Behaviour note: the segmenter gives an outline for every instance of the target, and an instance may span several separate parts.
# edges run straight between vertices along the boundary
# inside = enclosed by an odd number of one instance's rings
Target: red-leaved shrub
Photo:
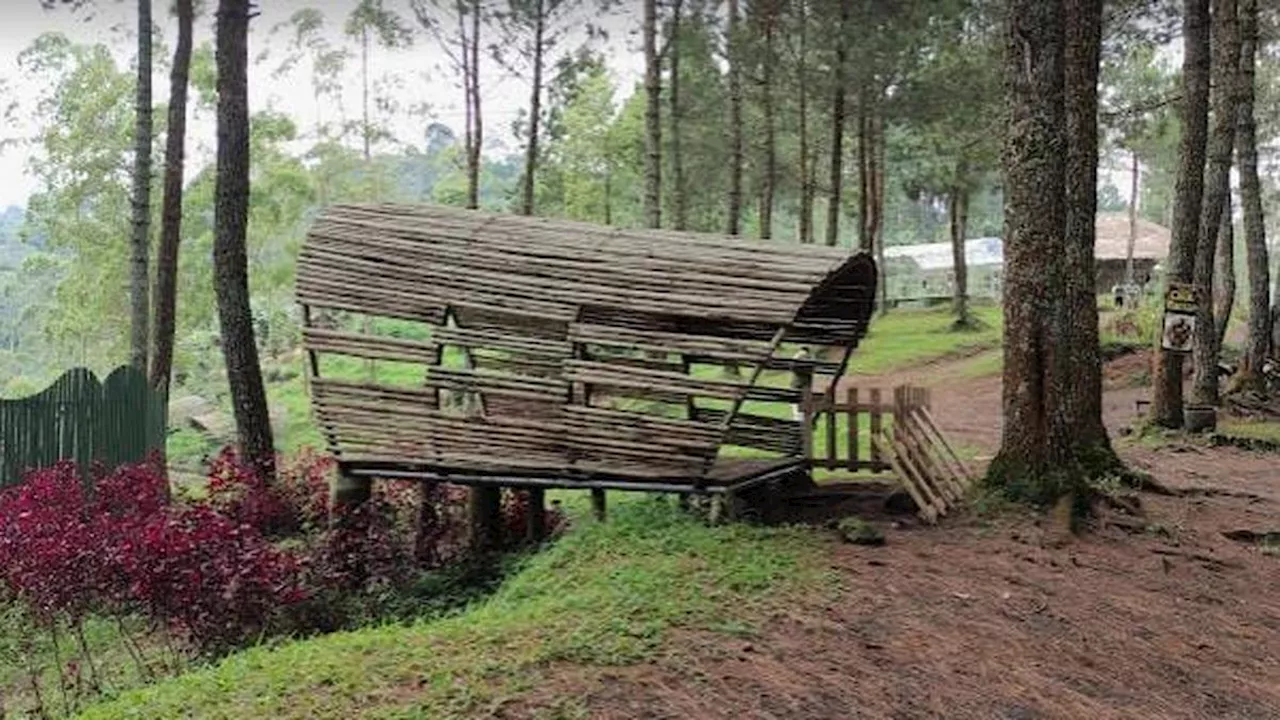
[[[150,616],[165,619],[185,635],[200,652],[215,653],[231,649],[268,631],[283,609],[306,598],[298,582],[297,560],[268,543],[256,529],[226,517],[209,507],[197,506],[154,515],[132,542],[127,558],[127,573],[131,580],[130,594]]]

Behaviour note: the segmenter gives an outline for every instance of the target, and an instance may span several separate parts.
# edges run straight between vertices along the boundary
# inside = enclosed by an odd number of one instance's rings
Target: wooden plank
[[[438,343],[413,341],[355,333],[342,332],[312,327],[303,329],[303,341],[309,352],[331,353],[363,358],[430,364],[434,361],[439,348]]]
[[[961,476],[967,482],[971,481],[973,476],[967,465],[955,451],[940,429],[927,408],[920,408],[919,415],[923,422],[932,432],[939,443],[957,466]]]
[[[917,506],[919,516],[930,523],[936,522],[937,512],[930,501],[926,499],[906,469],[899,461],[891,445],[881,436],[872,435],[871,440],[872,452],[887,458],[901,485],[907,492]]]
[[[849,387],[846,394],[848,410],[844,411],[847,418],[847,437],[848,449],[846,469],[856,472],[859,468],[859,438],[858,387]]]
[[[870,393],[870,407],[869,432],[872,438],[883,437],[881,394],[880,388],[871,388]],[[883,460],[877,445],[872,444],[871,448],[870,459],[873,464],[880,464]]]
[[[837,413],[832,409],[834,397],[834,387],[823,396],[828,402],[828,410],[826,414],[826,421],[827,431],[826,436],[827,444],[826,469],[833,470],[838,468],[837,423]]]

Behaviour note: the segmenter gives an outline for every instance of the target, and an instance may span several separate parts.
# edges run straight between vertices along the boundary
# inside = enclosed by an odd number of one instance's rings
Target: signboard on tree
[[[1162,347],[1166,350],[1181,353],[1191,353],[1196,321],[1196,313],[1199,298],[1196,287],[1189,283],[1169,282],[1165,295],[1162,337]]]

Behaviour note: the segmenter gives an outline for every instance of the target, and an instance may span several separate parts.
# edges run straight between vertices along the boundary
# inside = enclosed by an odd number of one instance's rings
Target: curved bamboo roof
[[[797,403],[812,391],[778,379],[779,371],[827,378],[832,387],[867,327],[875,302],[876,266],[867,254],[682,232],[614,229],[583,223],[427,206],[347,205],[326,209],[310,231],[300,257],[296,292],[306,311],[305,345],[311,357],[315,410],[334,452],[346,466],[431,468],[442,473],[519,471],[524,477],[606,477],[625,480],[708,477],[719,446],[733,443],[795,456],[804,435],[798,422],[740,412],[747,401]],[[358,332],[313,321],[312,308],[429,323],[429,340],[383,335],[369,322]],[[323,358],[333,355],[420,365],[411,385],[395,384],[370,369],[367,375],[342,377],[324,370]],[[839,359],[791,356],[783,344],[833,346],[843,351]],[[463,351],[464,366],[447,362],[447,347]]]
[[[789,341],[839,345],[862,336],[874,304],[875,266],[868,255],[834,248],[791,245],[683,232],[607,228],[585,223],[429,206],[386,205],[366,206],[335,206],[322,214],[308,236],[298,271],[298,293],[302,303],[329,304],[339,300],[350,309],[435,321],[444,307],[511,316],[510,321],[569,323],[583,312],[700,319],[699,327],[721,336],[769,337],[778,325],[795,323]]]

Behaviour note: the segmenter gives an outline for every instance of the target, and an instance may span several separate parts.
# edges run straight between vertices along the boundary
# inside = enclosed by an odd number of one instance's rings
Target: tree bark
[[[643,40],[645,63],[645,75],[644,86],[646,95],[645,118],[645,171],[644,210],[646,225],[650,228],[661,228],[661,130],[659,106],[660,98],[660,66],[656,48],[657,20],[656,0],[643,0]]]
[[[873,186],[870,177],[872,163],[869,157],[869,126],[865,93],[860,93],[858,98],[857,123],[857,145],[859,188],[859,248],[866,252],[872,252],[873,246],[870,218],[871,197]]]
[[[1004,153],[1005,191],[1005,320],[1002,448],[990,466],[988,480],[1013,498],[1045,505],[1084,496],[1086,479],[1119,466],[1101,424],[1101,390],[1093,264],[1093,243],[1097,158],[1097,79],[1101,34],[1101,0],[1009,0],[1007,16],[1005,80],[1009,111]]]
[[[847,26],[850,0],[840,0],[839,18],[836,36],[836,49],[833,73],[831,153],[826,235],[826,245],[835,247],[839,240],[839,221],[841,209],[841,202],[843,139],[844,134],[847,57]]]
[[[1217,242],[1214,276],[1213,313],[1215,324],[1215,345],[1220,349],[1225,340],[1226,333],[1234,306],[1234,300],[1237,289],[1234,246],[1235,241],[1231,198],[1229,192],[1221,216]]]
[[[1270,308],[1270,271],[1258,165],[1255,112],[1256,80],[1255,66],[1259,40],[1258,23],[1258,0],[1240,0],[1241,64],[1240,91],[1237,121],[1238,143],[1237,154],[1249,285],[1248,334],[1243,365],[1246,375],[1243,380],[1259,388],[1258,375],[1266,358],[1273,352],[1273,316],[1280,321],[1280,314]]]
[[[730,114],[729,122],[731,157],[730,178],[728,198],[726,233],[735,236],[739,234],[742,211],[742,189],[744,154],[743,146],[742,91],[741,65],[742,61],[739,10],[739,0],[729,0],[728,7],[729,19],[727,43],[726,43],[729,67]]]
[[[162,203],[161,234],[157,255],[154,301],[153,356],[150,369],[150,385],[167,396],[171,377],[176,321],[176,303],[179,248],[181,237],[187,103],[190,65],[193,45],[193,0],[176,0],[178,34],[170,76],[170,99],[168,111],[164,183]]]
[[[1136,277],[1134,263],[1134,256],[1138,231],[1138,207],[1140,184],[1140,163],[1138,153],[1134,150],[1131,154],[1131,183],[1128,212],[1129,231],[1126,252],[1126,259],[1124,279],[1127,299],[1127,289],[1135,284]]]
[[[131,345],[130,364],[146,374],[148,368],[149,330],[150,311],[149,306],[149,274],[152,152],[152,13],[150,0],[137,0],[138,52],[135,107],[134,160],[132,183],[132,226],[130,268]]]
[[[535,175],[537,162],[543,67],[545,20],[544,0],[535,0],[535,27],[534,32],[532,82],[530,104],[530,122],[529,137],[526,149],[522,205],[522,215],[534,215]]]
[[[883,221],[885,202],[885,176],[886,164],[885,160],[886,146],[884,134],[884,119],[876,99],[875,112],[872,117],[872,157],[875,163],[871,175],[873,184],[871,236],[876,258],[877,270],[877,290],[879,305],[879,313],[882,317],[889,312],[884,254],[884,225]]]
[[[968,189],[958,182],[952,189],[949,198],[949,219],[953,258],[954,280],[952,310],[959,328],[970,324],[968,304],[966,243],[969,196]]]
[[[766,0],[763,20],[764,24],[763,33],[765,40],[765,54],[762,71],[762,107],[764,126],[764,172],[759,212],[759,234],[762,239],[772,238],[774,208],[777,177],[776,122],[775,124],[773,68],[776,61],[775,46],[775,21],[773,0]]]
[[[1209,0],[1184,0],[1183,25],[1184,51],[1181,112],[1183,129],[1179,150],[1179,164],[1175,186],[1175,203],[1166,281],[1187,283],[1193,280],[1203,199],[1209,105],[1210,37]],[[1154,365],[1152,419],[1157,425],[1179,429],[1183,423],[1183,359],[1180,354],[1157,347]]]
[[[1220,350],[1214,311],[1214,272],[1223,212],[1230,193],[1230,171],[1237,123],[1235,82],[1239,71],[1240,57],[1239,36],[1236,19],[1236,0],[1212,0],[1212,89],[1213,123],[1207,147],[1207,169],[1194,271],[1194,283],[1201,289],[1193,348],[1194,365],[1193,398],[1196,403],[1216,405],[1219,401],[1218,367]]]
[[[681,141],[682,137],[682,108],[680,100],[680,66],[681,52],[680,43],[683,0],[673,0],[670,30],[670,36],[667,40],[667,51],[670,55],[669,108],[671,154],[673,227],[677,230],[687,230],[687,202]]]
[[[479,64],[481,14],[482,10],[480,0],[472,0],[471,9],[470,57],[467,82],[470,86],[470,102],[472,122],[472,143],[469,149],[468,160],[468,209],[479,209],[479,182],[483,136],[482,107],[480,93]]]
[[[799,48],[797,71],[799,126],[799,146],[801,185],[799,233],[801,243],[813,243],[813,210],[814,186],[810,170],[811,165],[809,143],[808,110],[807,35],[807,0],[798,0]]]
[[[1063,256],[1063,296],[1062,341],[1056,351],[1059,367],[1054,388],[1062,412],[1052,415],[1063,423],[1055,433],[1069,433],[1077,449],[1076,457],[1086,457],[1085,473],[1095,473],[1121,465],[1111,446],[1102,417],[1102,379],[1095,263],[1098,160],[1099,156],[1098,99],[1104,0],[1066,0],[1065,97],[1065,121],[1067,148],[1065,174],[1065,244]]]
[[[246,238],[250,189],[250,143],[247,82],[248,48],[247,38],[251,4],[250,0],[220,0],[217,15],[216,55],[217,73],[217,171],[215,187],[215,233],[213,254],[215,282],[222,343],[241,453],[266,478],[274,478],[274,449],[267,402],[255,340],[248,282]]]

